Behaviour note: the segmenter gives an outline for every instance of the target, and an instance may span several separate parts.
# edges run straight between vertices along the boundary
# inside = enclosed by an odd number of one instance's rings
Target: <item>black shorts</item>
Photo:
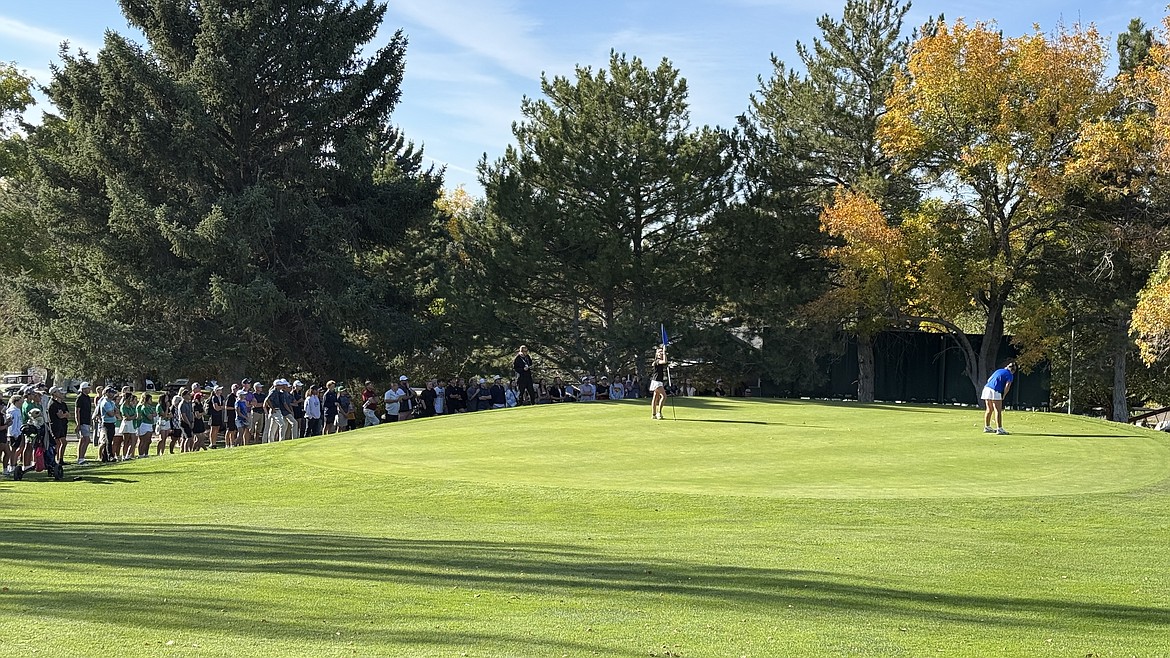
[[[194,428],[193,430],[195,434],[200,434],[205,432],[206,428],[204,420],[201,418],[197,418],[194,422]]]

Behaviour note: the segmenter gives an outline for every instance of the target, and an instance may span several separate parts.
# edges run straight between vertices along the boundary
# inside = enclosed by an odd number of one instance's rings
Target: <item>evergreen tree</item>
[[[1119,58],[1119,70],[1124,73],[1132,73],[1141,67],[1149,64],[1154,41],[1153,33],[1140,18],[1132,18],[1126,31],[1117,37],[1117,50]]]
[[[513,127],[517,142],[496,163],[480,165],[489,207],[483,222],[472,227],[481,239],[468,245],[472,263],[482,267],[477,291],[494,306],[495,326],[505,343],[527,342],[547,361],[566,370],[613,372],[643,365],[661,322],[689,325],[702,300],[699,231],[726,198],[730,165],[725,136],[715,129],[690,127],[686,82],[667,61],[649,69],[641,60],[614,53],[607,70],[577,69],[575,81],[560,77],[542,80],[543,99],[525,99],[522,104],[524,120]]]
[[[28,292],[44,321],[43,343],[58,358],[85,371],[133,373],[183,366],[198,374],[310,372],[340,376],[368,371],[387,353],[410,344],[417,327],[400,311],[405,293],[397,284],[387,252],[413,226],[430,218],[441,180],[421,165],[421,156],[388,122],[400,95],[407,39],[399,32],[369,57],[362,54],[383,20],[386,6],[367,1],[121,0],[126,19],[146,36],[145,47],[110,31],[98,56],[66,53],[47,91],[62,117],[50,117],[35,137],[34,160],[43,190],[39,214],[51,242],[65,254],[57,285]]]
[[[834,322],[840,320],[859,337],[859,400],[873,401],[872,334],[886,326],[878,311],[854,296],[848,303],[828,289],[829,267],[821,255],[829,243],[819,229],[818,215],[838,187],[863,192],[876,199],[891,217],[916,203],[917,195],[909,177],[895,171],[894,163],[883,150],[876,133],[897,75],[905,69],[909,39],[903,35],[903,20],[911,5],[899,0],[847,0],[841,20],[825,15],[816,21],[822,33],[810,47],[798,43],[797,50],[805,71],[803,75],[773,57],[774,74],[752,98],[750,111],[741,119],[738,146],[744,185],[744,204],[724,219],[720,238],[729,245],[720,268],[738,274],[744,270],[737,262],[745,253],[759,256],[752,280],[763,279],[764,285],[743,290],[740,276],[727,281],[726,295],[749,323],[761,325],[757,332],[807,324],[809,317]],[[822,347],[805,339],[786,344]],[[802,318],[794,310],[804,303],[809,314]],[[780,363],[793,362],[791,354]]]

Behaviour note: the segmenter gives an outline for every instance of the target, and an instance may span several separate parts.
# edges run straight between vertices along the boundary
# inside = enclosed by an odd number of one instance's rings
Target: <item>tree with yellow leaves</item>
[[[910,302],[893,305],[888,311],[907,325],[943,328],[956,339],[966,360],[968,375],[977,391],[998,364],[998,352],[1011,306],[1035,274],[1047,248],[1067,229],[1068,219],[1060,204],[1071,184],[1067,171],[1085,127],[1105,115],[1113,106],[1104,75],[1107,48],[1094,28],[1062,29],[1051,35],[1037,32],[1016,38],[1005,37],[993,25],[957,23],[941,22],[914,44],[906,72],[896,83],[878,131],[883,146],[934,197],[950,197],[944,211],[921,222],[923,229],[947,234],[946,241],[930,237],[930,249],[917,255],[928,261],[913,264],[923,270],[938,269],[938,276],[917,281]],[[967,339],[962,325],[981,324],[982,338],[977,347]]]

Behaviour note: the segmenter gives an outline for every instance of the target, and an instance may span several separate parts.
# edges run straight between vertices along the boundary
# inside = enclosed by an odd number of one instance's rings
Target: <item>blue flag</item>
[[[661,332],[661,341],[663,346],[669,345],[669,340],[667,332],[665,328],[664,324],[660,324]]]

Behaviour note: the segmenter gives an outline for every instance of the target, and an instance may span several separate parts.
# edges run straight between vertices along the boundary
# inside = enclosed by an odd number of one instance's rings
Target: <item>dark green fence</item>
[[[926,403],[978,404],[978,392],[967,375],[965,360],[950,338],[945,335],[919,332],[885,332],[876,337],[874,343],[875,375],[875,398],[880,401],[896,401]],[[821,360],[828,380],[822,385],[808,390],[784,390],[765,381],[763,394],[796,397],[802,396],[840,399],[856,399],[858,374],[856,341],[849,337],[841,353]],[[1051,380],[1048,364],[1041,364],[1028,373],[1018,373],[1007,400],[1011,407],[1046,409],[1050,403]],[[1006,337],[1000,346],[999,359],[1004,363],[1018,353]],[[967,336],[976,350],[980,347],[982,336]]]

